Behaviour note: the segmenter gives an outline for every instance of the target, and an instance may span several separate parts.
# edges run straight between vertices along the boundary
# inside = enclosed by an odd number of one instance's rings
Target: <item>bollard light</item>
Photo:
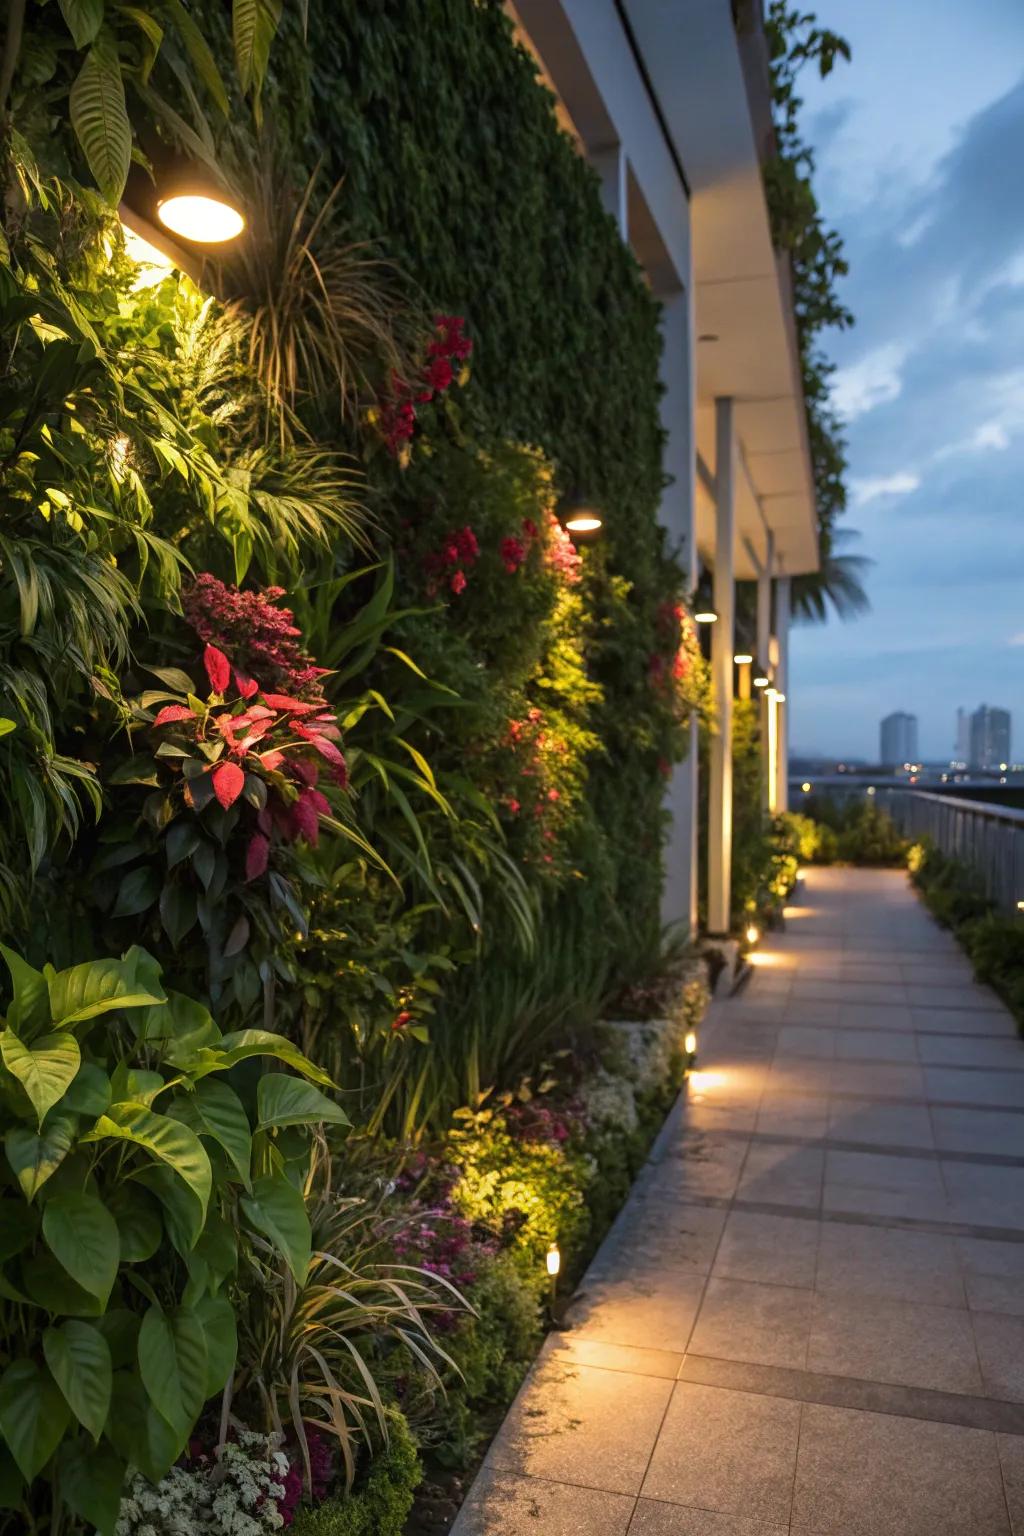
[[[695,1056],[697,1048],[697,1036],[695,1031],[691,1030],[687,1032],[684,1041],[684,1049],[687,1056],[691,1057]]]
[[[751,945],[756,945],[760,938],[760,931],[756,925],[750,923],[745,930],[745,935],[747,942]]]
[[[548,1248],[546,1256],[546,1269],[549,1276],[553,1279],[557,1278],[560,1271],[560,1252],[557,1243],[551,1243]]]

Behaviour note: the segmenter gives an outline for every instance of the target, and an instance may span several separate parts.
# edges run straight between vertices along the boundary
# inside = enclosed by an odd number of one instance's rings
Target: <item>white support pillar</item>
[[[690,592],[697,583],[695,520],[696,493],[694,320],[691,294],[679,290],[659,296],[663,305],[662,422],[666,435],[664,470],[670,481],[662,496],[659,517],[668,534],[669,547],[682,559]],[[666,790],[666,805],[671,817],[665,853],[665,880],[662,898],[662,920],[695,935],[697,927],[698,775],[697,721],[692,722],[688,757],[675,767]]]
[[[757,665],[762,674],[769,675],[772,626],[772,582],[774,566],[774,535],[769,529],[766,534],[766,547],[765,560],[758,577],[757,602]],[[765,689],[761,689],[759,711],[761,780],[761,802],[764,813],[771,811],[770,788],[772,775],[769,765],[769,707]]]
[[[791,595],[790,590],[790,579],[788,575],[780,575],[776,580],[775,603],[775,628],[778,651],[778,661],[776,687],[786,700],[779,702],[777,713],[777,809],[780,813],[788,811],[788,747],[789,685],[788,662]]]
[[[606,211],[615,219],[622,240],[628,243],[628,161],[621,144],[614,144],[607,147],[589,151],[588,160],[600,177],[602,201]]]
[[[731,398],[716,399],[716,531],[713,582],[713,599],[718,621],[712,627],[712,675],[716,720],[711,740],[709,794],[708,856],[708,928],[710,935],[725,936],[730,928],[732,840],[732,740],[734,621],[735,598],[733,558],[737,456],[733,402]]]

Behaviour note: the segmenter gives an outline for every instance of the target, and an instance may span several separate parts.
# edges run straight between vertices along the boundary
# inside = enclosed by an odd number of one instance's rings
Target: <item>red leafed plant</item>
[[[464,319],[451,315],[437,315],[435,319],[433,336],[426,349],[426,358],[416,378],[411,380],[392,373],[389,393],[378,402],[373,418],[389,454],[404,466],[408,462],[417,422],[418,407],[437,401],[445,395],[453,383],[463,384],[468,376],[468,361],[473,351],[473,341],[464,334]]]

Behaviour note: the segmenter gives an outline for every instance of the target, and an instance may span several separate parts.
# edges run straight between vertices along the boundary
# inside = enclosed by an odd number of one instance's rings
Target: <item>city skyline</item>
[[[818,23],[848,36],[854,57],[820,81],[809,68],[798,82],[817,159],[816,182],[826,219],[842,230],[851,270],[840,291],[857,319],[851,331],[825,338],[836,365],[835,397],[848,422],[850,499],[844,523],[862,534],[854,548],[875,560],[865,582],[873,610],[857,623],[797,626],[790,641],[793,750],[869,758],[877,751],[879,718],[895,710],[912,709],[919,719],[919,751],[931,762],[950,757],[951,715],[957,702],[996,699],[1024,719],[1024,628],[1018,602],[1024,563],[1024,522],[1017,515],[1024,462],[1024,143],[1024,8],[1014,0],[978,0],[968,27],[957,0],[905,0],[897,7],[874,0],[817,0]],[[894,129],[892,102],[905,104]]]

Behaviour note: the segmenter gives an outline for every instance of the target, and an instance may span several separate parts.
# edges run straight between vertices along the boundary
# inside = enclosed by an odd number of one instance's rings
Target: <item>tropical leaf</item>
[[[96,1327],[85,1321],[69,1320],[60,1326],[46,1329],[42,1340],[44,1357],[51,1373],[76,1419],[89,1431],[95,1441],[101,1436],[109,1410],[112,1384],[112,1368],[110,1350],[106,1340]]]
[[[258,1123],[260,1129],[290,1126],[313,1126],[320,1123],[346,1125],[350,1123],[345,1112],[311,1084],[300,1078],[280,1073],[268,1073],[260,1078],[257,1087]]]
[[[199,1315],[183,1306],[167,1313],[159,1305],[153,1305],[144,1314],[138,1337],[138,1362],[143,1383],[153,1405],[183,1443],[197,1418],[206,1399],[208,1358],[205,1329]]]
[[[252,1226],[269,1237],[284,1258],[298,1285],[304,1284],[311,1257],[311,1229],[302,1194],[283,1175],[275,1174],[254,1181],[252,1194],[241,1201],[242,1210]]]
[[[264,79],[269,59],[270,48],[280,20],[283,0],[234,0],[232,11],[233,36],[237,70],[243,90],[258,95]]]
[[[31,1483],[52,1455],[63,1437],[70,1418],[70,1413],[64,1398],[47,1371],[31,1360],[17,1360],[9,1366],[0,1381],[0,1431],[25,1480]]]
[[[98,31],[70,91],[70,111],[72,126],[97,185],[111,203],[117,203],[122,195],[130,165],[132,146],[132,131],[128,116],[116,38],[107,28]]]
[[[42,1231],[49,1248],[63,1268],[80,1287],[105,1305],[117,1275],[120,1251],[120,1240],[116,1220],[96,1196],[85,1193],[66,1193],[50,1196],[43,1208]]]
[[[122,960],[105,959],[86,962],[58,973],[48,969],[46,973],[52,1019],[55,1026],[66,1027],[118,1008],[133,1008],[165,1003],[166,995],[159,983],[156,962],[143,950],[132,948]]]
[[[78,1115],[67,1113],[52,1113],[38,1135],[26,1127],[11,1127],[5,1135],[5,1150],[8,1162],[16,1177],[26,1199],[31,1202],[40,1189],[58,1168],[74,1144],[78,1125]]]
[[[77,48],[82,49],[94,41],[102,25],[104,17],[104,0],[59,0],[59,7]]]
[[[126,1101],[113,1104],[105,1115],[100,1116],[92,1130],[82,1138],[83,1142],[101,1141],[108,1138],[131,1142],[162,1162],[185,1183],[195,1196],[205,1214],[212,1188],[212,1172],[208,1155],[194,1132],[180,1122],[168,1116],[158,1114],[142,1103]]]
[[[57,1031],[38,1037],[31,1046],[26,1046],[11,1029],[0,1032],[0,1052],[5,1067],[21,1084],[35,1109],[40,1129],[47,1113],[64,1095],[78,1074],[81,1062],[80,1050],[77,1040],[68,1031]]]

